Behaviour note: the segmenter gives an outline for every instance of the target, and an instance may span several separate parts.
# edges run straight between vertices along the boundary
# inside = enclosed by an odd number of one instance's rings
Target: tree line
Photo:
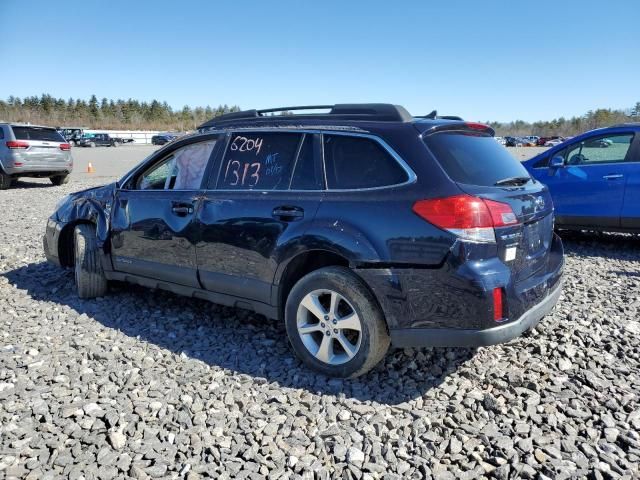
[[[550,136],[574,136],[586,131],[622,123],[640,122],[640,101],[634,106],[625,110],[603,109],[590,110],[585,115],[568,118],[562,117],[548,121],[527,122],[520,120],[504,123],[490,121],[486,122],[496,131],[496,135],[507,136],[522,136],[527,135]]]
[[[126,100],[120,99],[115,100],[104,98],[100,100],[93,94],[89,100],[56,98],[45,93],[40,96],[20,97],[10,96],[6,100],[0,100],[0,121],[20,122],[53,126],[57,127],[74,126],[93,129],[165,130],[191,131],[202,123],[216,116],[240,110],[238,106],[220,105],[214,108],[210,106],[193,108],[186,106],[179,110],[174,110],[165,102],[154,100],[147,102],[130,99]]]
[[[95,94],[88,100],[71,98],[67,100],[46,94],[21,98],[12,96],[0,101],[0,121],[25,122],[55,126],[75,126],[96,129],[174,130],[181,131],[193,130],[202,123],[216,116],[240,110],[238,106],[220,105],[214,108],[209,106],[193,108],[185,105],[181,110],[173,110],[167,103],[156,100],[145,102],[131,99],[125,100],[103,98],[99,101]],[[527,122],[520,120],[504,123],[489,121],[485,122],[495,130],[497,135],[509,135],[572,136],[588,130],[620,123],[640,121],[640,101],[627,110],[600,109],[589,111],[585,115],[568,118],[562,117],[548,121]]]

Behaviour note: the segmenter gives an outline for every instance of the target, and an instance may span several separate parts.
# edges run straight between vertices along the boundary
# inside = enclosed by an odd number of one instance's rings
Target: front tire
[[[352,378],[362,375],[378,364],[384,357],[390,345],[390,341],[383,314],[374,296],[361,279],[348,268],[335,266],[319,269],[307,275],[297,282],[288,296],[285,309],[285,320],[288,337],[295,353],[307,366],[326,375],[344,378]]]
[[[4,190],[9,189],[12,185],[12,177],[6,174],[2,171],[0,169],[0,190]]]
[[[70,177],[70,175],[66,174],[62,175],[58,175],[50,177],[50,180],[53,185],[58,186],[63,185],[69,183]]]
[[[107,281],[100,263],[99,250],[97,244],[97,239],[94,225],[82,224],[75,227],[74,233],[75,273],[75,280],[79,298],[93,298],[100,297],[106,294],[107,290]]]
[[[95,148],[96,146],[97,145],[93,142],[90,142],[89,145],[90,148]]]

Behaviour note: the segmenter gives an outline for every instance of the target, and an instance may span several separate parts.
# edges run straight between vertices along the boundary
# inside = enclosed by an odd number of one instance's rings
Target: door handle
[[[278,218],[287,221],[291,221],[300,219],[304,217],[304,212],[302,208],[296,207],[282,206],[274,208],[272,215],[274,218]]]
[[[192,205],[184,204],[174,204],[171,209],[173,213],[179,216],[185,216],[193,213],[194,209]]]
[[[620,174],[610,174],[602,177],[603,179],[607,180],[611,180],[623,178],[624,175]]]

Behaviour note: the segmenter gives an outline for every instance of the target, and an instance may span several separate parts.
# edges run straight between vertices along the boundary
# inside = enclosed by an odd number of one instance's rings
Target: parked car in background
[[[560,137],[553,139],[549,140],[544,143],[544,146],[549,147],[553,147],[559,145],[565,141],[566,140],[562,137]]]
[[[495,136],[497,137],[494,137],[496,141],[497,142],[501,145],[506,145],[506,141],[504,137],[499,136]]]
[[[523,139],[519,137],[506,136],[505,139],[505,146],[510,147],[521,147],[525,145],[526,141]]]
[[[523,163],[529,172],[536,178],[547,185],[552,195],[556,213],[556,224],[558,228],[583,230],[640,231],[640,123],[636,124],[624,124],[591,131],[570,139]]]
[[[538,146],[545,146],[547,142],[554,140],[561,139],[564,137],[556,136],[542,136],[544,137],[539,137],[535,144]]]
[[[292,348],[304,363],[328,376],[353,377],[368,371],[384,357],[390,343],[400,347],[488,345],[507,341],[532,328],[554,306],[560,294],[563,259],[562,241],[553,233],[553,208],[547,187],[531,178],[520,162],[494,141],[492,128],[477,123],[435,118],[414,118],[402,107],[385,104],[333,105],[328,113],[294,115],[296,107],[238,112],[214,118],[199,127],[200,133],[164,145],[116,183],[79,192],[64,198],[48,221],[44,241],[45,256],[55,264],[74,268],[78,294],[85,298],[104,296],[109,280],[127,281],[228,305],[252,309],[267,316],[283,320]]]
[[[85,129],[81,127],[60,127],[56,130],[64,137],[67,142],[73,146],[77,145],[80,140],[84,135]]]
[[[67,183],[73,167],[73,159],[70,151],[71,146],[54,128],[41,126],[4,123],[0,123],[0,190],[6,189],[15,184],[20,177],[49,178],[54,185],[59,185]]]
[[[526,146],[536,146],[538,141],[540,137],[538,136],[527,136],[523,137],[526,142]]]
[[[177,135],[173,134],[161,134],[157,135],[154,135],[151,140],[152,145],[164,145],[178,138]]]
[[[118,139],[112,137],[108,134],[104,133],[97,133],[84,136],[78,141],[78,145],[84,147],[90,147],[105,146],[116,147],[119,143]]]

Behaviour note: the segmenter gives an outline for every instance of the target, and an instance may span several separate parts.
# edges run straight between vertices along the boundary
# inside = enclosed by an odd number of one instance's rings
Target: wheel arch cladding
[[[288,295],[293,287],[301,278],[315,270],[329,266],[349,266],[349,260],[345,257],[333,251],[321,249],[309,250],[297,254],[284,263],[281,270],[277,276],[276,282],[277,288],[274,289],[274,304],[278,305],[279,315],[283,319],[284,309]]]

